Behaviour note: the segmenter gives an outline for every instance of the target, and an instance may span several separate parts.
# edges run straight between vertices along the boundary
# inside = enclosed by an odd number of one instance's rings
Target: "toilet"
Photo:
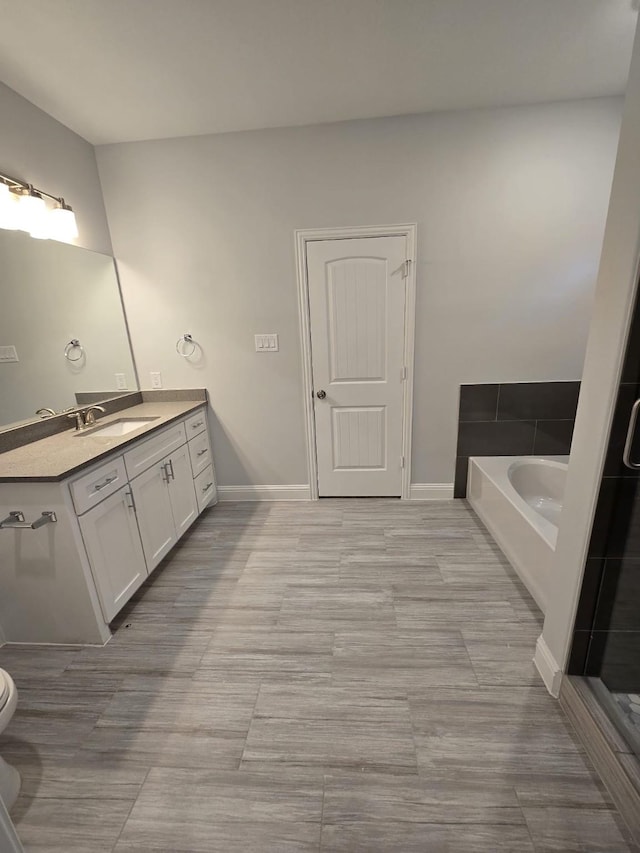
[[[6,728],[13,716],[17,705],[17,689],[10,675],[0,668],[0,736]],[[19,792],[21,781],[19,772],[0,757],[0,796],[8,812],[13,807]]]

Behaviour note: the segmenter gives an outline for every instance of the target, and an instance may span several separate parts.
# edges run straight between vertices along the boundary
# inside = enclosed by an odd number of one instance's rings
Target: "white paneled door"
[[[406,237],[390,236],[311,241],[307,243],[307,255],[318,484],[319,496],[400,496],[402,486],[403,402],[406,368],[404,364],[406,276]]]

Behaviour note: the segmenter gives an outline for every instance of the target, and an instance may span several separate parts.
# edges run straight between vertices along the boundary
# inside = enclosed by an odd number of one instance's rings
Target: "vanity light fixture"
[[[10,230],[16,230],[18,226],[18,214],[17,209],[19,200],[17,195],[10,191],[8,184],[0,183],[0,228]]]
[[[48,239],[49,233],[47,226],[47,208],[42,194],[31,187],[20,194],[18,208],[18,228],[29,233],[33,237],[39,239]]]
[[[24,230],[36,239],[50,239],[70,243],[78,236],[78,231],[74,211],[64,200],[24,182],[0,173],[0,228],[11,230]],[[53,202],[53,208],[47,205],[45,198]]]
[[[51,239],[69,243],[78,237],[78,230],[75,215],[71,207],[65,203],[64,199],[59,199],[56,206],[50,211],[48,217],[51,230]]]

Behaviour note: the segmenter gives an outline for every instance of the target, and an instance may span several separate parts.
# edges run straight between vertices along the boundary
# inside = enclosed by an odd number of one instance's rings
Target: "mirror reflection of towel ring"
[[[185,358],[188,358],[194,354],[198,346],[191,334],[185,333],[180,337],[176,343],[176,350],[179,355]]]
[[[84,349],[79,340],[77,339],[73,339],[65,346],[64,355],[67,360],[71,362],[76,362],[81,360],[84,355]],[[71,353],[77,350],[77,356],[72,357]]]

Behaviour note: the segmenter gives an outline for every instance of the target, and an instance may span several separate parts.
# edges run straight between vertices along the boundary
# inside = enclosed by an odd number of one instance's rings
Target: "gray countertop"
[[[0,454],[0,482],[59,481],[117,451],[126,449],[127,445],[151,434],[158,429],[205,405],[203,400],[182,401],[172,402],[146,402],[97,419],[96,428],[124,418],[154,418],[154,420],[123,436],[102,437],[91,434],[90,430],[78,432],[73,428]]]

